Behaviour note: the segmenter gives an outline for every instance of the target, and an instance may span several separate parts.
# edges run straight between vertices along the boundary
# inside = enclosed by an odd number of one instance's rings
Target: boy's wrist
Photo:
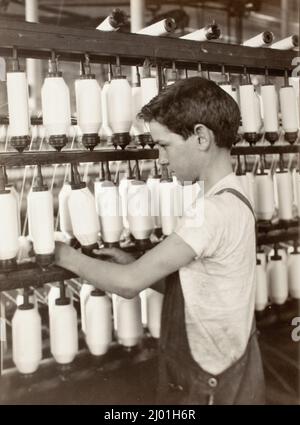
[[[56,242],[56,249],[55,256],[56,254],[56,259],[55,261],[57,265],[68,270],[72,271],[72,272],[77,274],[79,258],[79,253],[75,249],[64,243],[58,242]]]

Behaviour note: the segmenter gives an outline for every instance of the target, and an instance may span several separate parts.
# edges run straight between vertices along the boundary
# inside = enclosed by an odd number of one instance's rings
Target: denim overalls
[[[256,333],[255,318],[253,317],[252,327],[248,343],[245,351],[241,358],[220,374],[213,375],[203,370],[192,357],[188,341],[185,324],[184,298],[180,282],[179,273],[175,272],[166,279],[166,287],[162,315],[159,357],[157,400],[157,404],[215,404],[220,405],[249,404],[265,404],[265,384],[261,356]],[[234,189],[228,188],[217,193],[229,192],[236,196],[249,207],[255,218],[251,204],[242,194]]]

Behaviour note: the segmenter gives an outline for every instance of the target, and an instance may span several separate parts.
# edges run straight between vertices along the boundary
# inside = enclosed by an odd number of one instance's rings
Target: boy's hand
[[[99,250],[93,250],[93,251],[97,256],[102,258],[103,256],[103,260],[115,262],[116,263],[125,265],[134,262],[135,260],[134,256],[117,248],[103,248]]]
[[[68,245],[68,244],[62,242],[56,241],[55,244],[55,264],[58,266],[69,269],[68,265],[72,263],[74,255],[75,252],[76,254],[76,250]]]

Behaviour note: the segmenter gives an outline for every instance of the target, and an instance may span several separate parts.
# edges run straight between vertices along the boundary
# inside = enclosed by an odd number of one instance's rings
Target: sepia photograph
[[[0,411],[5,406],[97,406],[99,421],[129,423],[173,422],[196,423],[218,411],[218,406],[300,406],[300,0],[0,0]]]

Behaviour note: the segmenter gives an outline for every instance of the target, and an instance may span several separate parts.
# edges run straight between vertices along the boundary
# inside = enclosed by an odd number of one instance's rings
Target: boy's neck
[[[204,181],[204,193],[208,192],[212,187],[229,174],[233,172],[231,161],[230,151],[226,149],[218,149],[218,152],[214,155],[212,155],[210,160],[204,170],[203,169],[200,176],[200,180]]]

